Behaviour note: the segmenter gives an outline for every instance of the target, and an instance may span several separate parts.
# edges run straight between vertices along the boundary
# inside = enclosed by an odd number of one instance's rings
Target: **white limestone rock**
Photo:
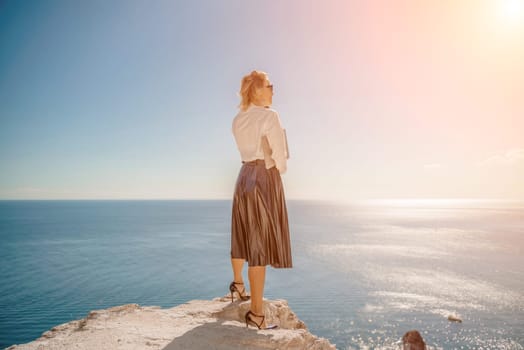
[[[182,305],[167,309],[154,306],[144,307],[133,303],[102,310],[91,311],[84,319],[71,321],[57,326],[43,333],[41,337],[29,343],[10,346],[7,350],[52,350],[73,349],[150,350],[158,349],[171,350],[187,349],[196,350],[202,349],[229,350],[239,349],[248,350],[266,349],[307,350],[334,350],[335,346],[325,339],[317,337],[309,333],[305,325],[292,311],[285,300],[265,300],[265,311],[268,323],[276,324],[280,327],[275,330],[259,330],[245,327],[244,316],[249,309],[250,302],[237,301],[233,303],[226,297],[209,300],[194,300]]]

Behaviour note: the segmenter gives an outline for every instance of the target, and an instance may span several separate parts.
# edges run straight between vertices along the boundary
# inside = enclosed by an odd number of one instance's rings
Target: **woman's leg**
[[[231,258],[231,262],[234,276],[233,282],[243,283],[243,279],[242,272],[245,259],[235,258]]]
[[[250,284],[251,298],[251,311],[258,315],[264,315],[263,299],[265,279],[266,266],[250,266],[248,269],[249,280]],[[258,323],[262,320],[261,316],[260,318],[253,319]],[[265,321],[260,327],[266,327]]]

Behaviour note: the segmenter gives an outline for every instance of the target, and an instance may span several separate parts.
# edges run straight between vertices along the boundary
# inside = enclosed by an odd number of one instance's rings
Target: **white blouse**
[[[242,160],[247,162],[258,159],[264,159],[266,168],[270,168],[276,166],[281,174],[285,173],[287,169],[287,159],[289,158],[285,131],[282,127],[278,113],[272,109],[251,104],[246,111],[240,111],[233,120],[232,131]]]

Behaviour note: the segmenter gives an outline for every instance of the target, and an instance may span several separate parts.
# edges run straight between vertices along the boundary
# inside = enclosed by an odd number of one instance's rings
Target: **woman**
[[[243,163],[236,183],[232,211],[231,257],[234,279],[230,286],[232,301],[235,293],[243,300],[248,300],[242,277],[244,261],[248,262],[248,272],[251,295],[251,306],[245,317],[246,327],[250,324],[262,329],[276,328],[276,326],[266,326],[263,301],[266,266],[270,265],[276,268],[292,268],[292,263],[287,212],[281,176],[286,170],[288,154],[286,137],[277,112],[269,108],[272,104],[273,88],[265,72],[254,71],[242,78],[240,93],[241,97],[240,110],[233,121],[232,131]]]

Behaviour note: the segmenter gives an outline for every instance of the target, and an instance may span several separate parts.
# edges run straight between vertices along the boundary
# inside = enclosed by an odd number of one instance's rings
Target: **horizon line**
[[[291,201],[301,200],[308,201],[328,201],[337,202],[384,201],[419,201],[423,202],[432,201],[518,201],[524,201],[524,198],[511,198],[489,197],[387,197],[353,198],[346,199],[334,198],[304,197],[293,197],[285,199]],[[232,200],[232,198],[207,198],[201,197],[203,198],[0,198],[0,201],[215,201]]]

